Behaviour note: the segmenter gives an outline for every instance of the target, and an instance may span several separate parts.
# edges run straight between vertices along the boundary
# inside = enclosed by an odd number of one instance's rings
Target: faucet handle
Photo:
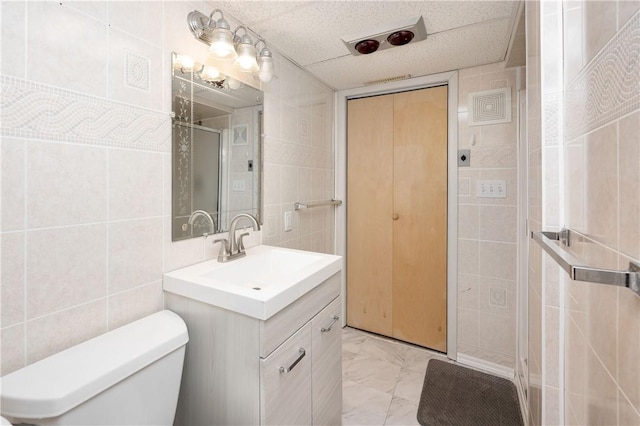
[[[218,257],[218,261],[221,262],[226,262],[228,259],[230,253],[229,252],[228,240],[225,238],[214,239],[213,242],[214,244],[220,241],[221,245]]]
[[[240,234],[238,237],[238,252],[244,252],[245,250],[243,239],[245,237],[249,235],[249,232],[247,232]]]

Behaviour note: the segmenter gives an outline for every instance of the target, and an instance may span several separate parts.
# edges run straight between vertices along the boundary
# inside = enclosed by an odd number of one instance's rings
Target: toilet
[[[70,348],[0,378],[0,414],[13,424],[24,423],[38,425],[171,425],[174,420],[181,380],[185,349],[189,334],[184,321],[175,313],[165,310],[146,317]]]

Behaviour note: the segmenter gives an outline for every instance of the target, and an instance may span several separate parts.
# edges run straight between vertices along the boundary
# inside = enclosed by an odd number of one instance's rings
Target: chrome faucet
[[[203,236],[206,237],[211,234],[215,234],[215,224],[214,220],[211,215],[207,212],[203,210],[196,210],[191,213],[191,214],[188,220],[188,224],[192,226],[195,220],[198,216],[202,216],[209,222],[210,228],[210,233],[203,233]]]
[[[235,216],[230,223],[229,236],[230,244],[228,240],[223,238],[215,240],[213,242],[221,242],[221,246],[218,258],[218,262],[226,262],[246,255],[243,240],[244,237],[249,235],[249,232],[241,233],[236,241],[235,235],[238,222],[242,219],[245,218],[251,221],[253,230],[256,231],[260,230],[260,226],[257,220],[252,214],[242,213]]]

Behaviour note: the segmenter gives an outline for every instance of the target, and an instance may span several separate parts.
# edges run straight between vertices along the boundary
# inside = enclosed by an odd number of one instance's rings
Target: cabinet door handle
[[[279,368],[280,373],[288,373],[293,370],[296,365],[305,357],[306,353],[304,348],[299,348],[299,352],[300,354],[299,356],[288,368],[282,367]]]
[[[323,327],[319,330],[322,332],[327,332],[331,331],[332,328],[335,323],[339,320],[339,316],[335,315],[333,316],[333,320],[331,323],[327,328]]]

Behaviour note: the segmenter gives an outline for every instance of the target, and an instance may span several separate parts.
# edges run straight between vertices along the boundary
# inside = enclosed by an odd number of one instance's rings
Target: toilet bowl
[[[0,389],[1,415],[13,424],[24,423],[39,425],[171,425],[174,419],[181,379],[185,348],[188,339],[188,335],[185,323],[179,316],[169,311],[162,311],[121,327],[75,346],[0,378]]]

